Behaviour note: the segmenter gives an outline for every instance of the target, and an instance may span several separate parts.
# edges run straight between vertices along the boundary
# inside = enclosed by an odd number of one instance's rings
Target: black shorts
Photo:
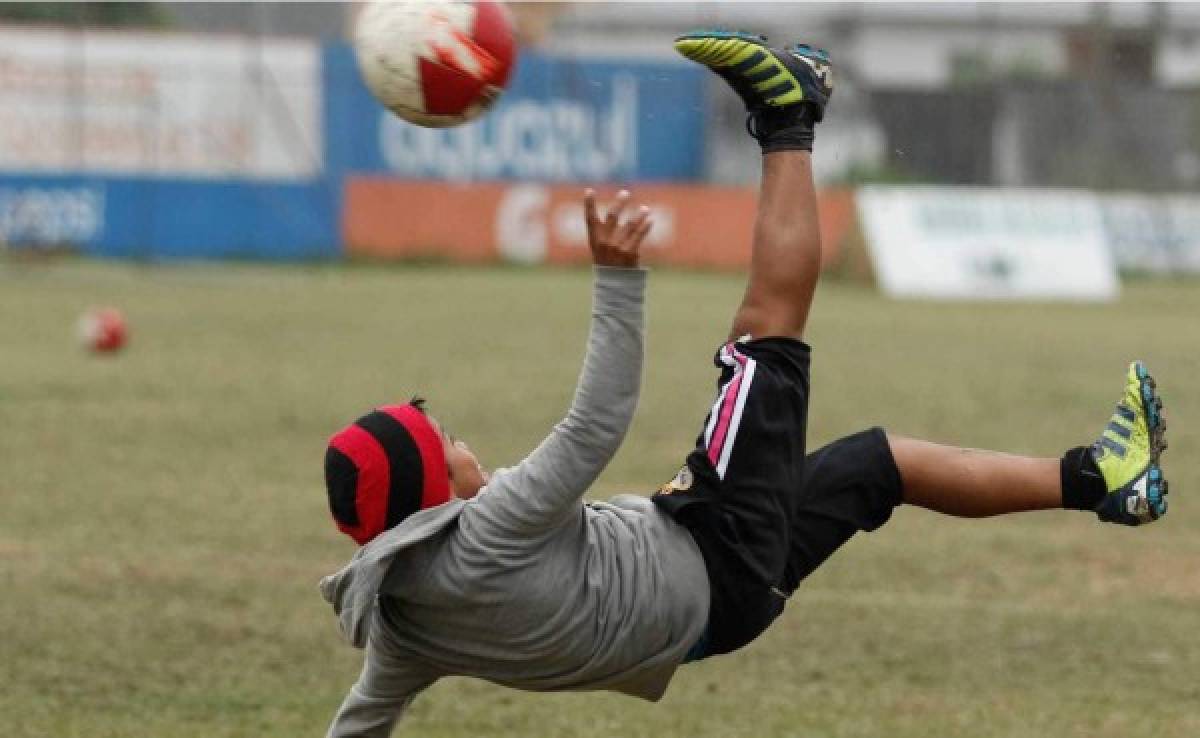
[[[708,627],[698,657],[730,652],[752,641],[783,611],[786,600],[802,580],[857,530],[873,530],[884,523],[900,500],[900,479],[882,430],[874,429],[843,439],[806,458],[805,450],[810,350],[801,340],[768,338],[727,343],[719,349],[715,361],[720,370],[717,399],[705,420],[704,428],[679,474],[653,498],[656,504],[691,531],[705,560],[712,590]]]

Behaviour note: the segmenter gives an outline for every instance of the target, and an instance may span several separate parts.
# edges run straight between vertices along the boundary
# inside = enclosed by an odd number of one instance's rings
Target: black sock
[[[1060,473],[1063,507],[1067,509],[1094,511],[1102,501],[1107,493],[1107,488],[1102,475],[1088,447],[1077,447],[1067,451],[1062,458],[1060,465]]]
[[[764,154],[777,151],[796,150],[812,151],[814,138],[815,112],[811,104],[798,104],[779,109],[764,109],[753,114],[749,123],[751,135],[758,140]]]

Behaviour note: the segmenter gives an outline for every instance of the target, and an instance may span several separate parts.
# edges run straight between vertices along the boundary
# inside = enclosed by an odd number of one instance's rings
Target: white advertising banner
[[[0,28],[0,173],[85,173],[277,179],[308,178],[321,170],[321,60],[318,45],[302,40],[273,40],[234,36]]]
[[[1200,274],[1200,197],[1189,195],[1170,195],[1114,194],[1099,196],[1110,247],[1120,269],[1133,272],[1152,274]]]
[[[871,186],[862,188],[857,195],[859,215],[880,287],[891,296],[956,299],[1046,299],[1106,300],[1116,298],[1120,283],[1109,251],[1099,204],[1090,193],[1056,190],[1012,190],[957,187],[897,187]]]

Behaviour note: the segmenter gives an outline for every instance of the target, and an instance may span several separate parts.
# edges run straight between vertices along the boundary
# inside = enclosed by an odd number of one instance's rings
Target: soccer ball
[[[495,102],[507,84],[514,59],[513,25],[507,7],[494,0],[409,0],[388,2],[376,0],[365,5],[358,19],[355,34],[355,49],[360,71],[369,90],[379,102],[402,119],[418,125],[437,128],[455,126],[477,118]]]
[[[128,335],[126,324],[121,312],[113,308],[102,308],[87,311],[78,321],[77,331],[80,342],[89,351],[106,354],[118,351],[125,345]]]

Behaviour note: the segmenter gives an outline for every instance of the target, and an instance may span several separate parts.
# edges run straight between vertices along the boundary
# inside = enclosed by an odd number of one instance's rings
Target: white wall
[[[0,27],[0,171],[26,173],[58,171],[210,177],[237,176],[290,179],[314,177],[321,168],[321,103],[319,47],[311,41],[237,36],[109,31],[76,31]]]

